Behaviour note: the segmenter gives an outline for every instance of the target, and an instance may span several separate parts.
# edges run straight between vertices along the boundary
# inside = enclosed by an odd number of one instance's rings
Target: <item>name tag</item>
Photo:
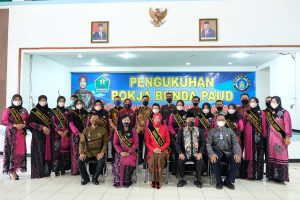
[[[224,139],[223,134],[220,134],[220,140],[223,140]]]

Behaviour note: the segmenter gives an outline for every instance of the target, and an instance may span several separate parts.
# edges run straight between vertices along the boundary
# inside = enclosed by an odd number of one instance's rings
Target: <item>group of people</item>
[[[234,104],[224,105],[222,100],[217,100],[214,108],[208,103],[204,103],[199,108],[200,98],[196,96],[192,98],[192,107],[186,110],[184,101],[178,100],[174,106],[172,93],[166,93],[167,104],[162,106],[155,102],[150,108],[149,103],[150,97],[146,95],[142,97],[142,105],[135,110],[132,109],[132,100],[125,99],[122,107],[119,95],[114,97],[114,107],[107,111],[102,100],[96,100],[93,104],[91,111],[87,111],[83,101],[75,95],[70,96],[72,103],[67,108],[65,97],[61,96],[57,97],[57,106],[51,110],[48,106],[46,95],[39,96],[38,103],[29,113],[23,106],[22,97],[17,94],[12,97],[11,106],[5,109],[1,121],[6,128],[4,151],[3,172],[8,173],[11,179],[19,180],[18,170],[24,173],[27,169],[26,158],[26,128],[32,132],[31,153],[31,178],[40,178],[50,176],[52,171],[57,176],[63,175],[70,169],[72,175],[81,175],[81,185],[89,183],[91,174],[93,184],[99,185],[98,177],[105,169],[108,153],[108,142],[112,144],[113,167],[112,171],[115,187],[129,187],[132,183],[132,176],[138,164],[147,164],[151,177],[151,186],[158,189],[161,187],[163,170],[166,166],[166,162],[170,160],[170,171],[179,177],[178,187],[186,186],[185,170],[187,162],[193,163],[195,174],[194,185],[202,188],[201,176],[205,173],[212,173],[207,170],[210,166],[216,180],[216,188],[221,189],[224,185],[233,190],[236,177],[254,180],[262,180],[264,175],[264,165],[266,161],[266,178],[273,181],[280,182],[289,181],[288,168],[288,147],[292,133],[290,113],[282,107],[281,99],[276,96],[266,98],[266,109],[261,111],[258,99],[245,93],[241,95],[241,107]],[[226,168],[227,175],[226,180],[222,180],[223,163],[227,163]],[[89,166],[89,175],[87,171],[87,162]]]

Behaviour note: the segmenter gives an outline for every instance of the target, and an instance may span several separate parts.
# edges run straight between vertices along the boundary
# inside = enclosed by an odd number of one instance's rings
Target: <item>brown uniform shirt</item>
[[[98,126],[97,128],[88,127],[83,130],[83,132],[80,137],[79,152],[79,154],[85,153],[87,156],[87,157],[91,157],[95,156],[96,157],[100,152],[105,153],[107,153],[108,149],[108,135],[107,130],[103,127]]]
[[[140,107],[135,111],[136,113],[136,121],[137,119],[136,125],[136,129],[138,133],[143,133],[145,129],[146,123],[147,120],[150,115],[151,111],[151,108],[147,107]]]

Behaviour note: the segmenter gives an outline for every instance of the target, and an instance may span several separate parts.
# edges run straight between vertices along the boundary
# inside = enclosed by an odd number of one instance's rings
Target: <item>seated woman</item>
[[[162,172],[165,165],[165,162],[168,157],[168,152],[167,148],[169,147],[170,143],[170,137],[168,129],[168,127],[164,125],[162,125],[162,115],[159,113],[155,113],[152,120],[149,120],[149,125],[147,130],[146,128],[145,141],[148,150],[146,160],[148,161],[149,169],[151,174],[152,180],[152,188],[155,188],[160,189],[161,186],[160,183],[162,180]]]
[[[131,177],[133,173],[136,166],[136,162],[137,156],[135,152],[138,146],[138,136],[136,130],[132,128],[130,124],[130,120],[131,120],[129,115],[126,114],[122,116],[122,121],[121,128],[114,133],[113,143],[116,153],[112,171],[114,178],[114,187],[121,187],[125,186],[127,189],[132,183]]]

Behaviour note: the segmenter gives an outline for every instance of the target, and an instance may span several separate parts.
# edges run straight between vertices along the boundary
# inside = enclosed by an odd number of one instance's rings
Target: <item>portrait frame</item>
[[[199,41],[218,41],[218,19],[216,18],[200,18],[199,21],[199,25],[198,23],[199,29]],[[206,24],[208,24],[208,28],[206,31],[205,28],[204,28]]]
[[[92,21],[91,24],[91,43],[108,43],[109,41],[109,21]],[[103,33],[105,33],[100,36],[99,32],[97,32],[98,26],[99,28],[102,24]],[[99,38],[102,37],[104,38]]]

